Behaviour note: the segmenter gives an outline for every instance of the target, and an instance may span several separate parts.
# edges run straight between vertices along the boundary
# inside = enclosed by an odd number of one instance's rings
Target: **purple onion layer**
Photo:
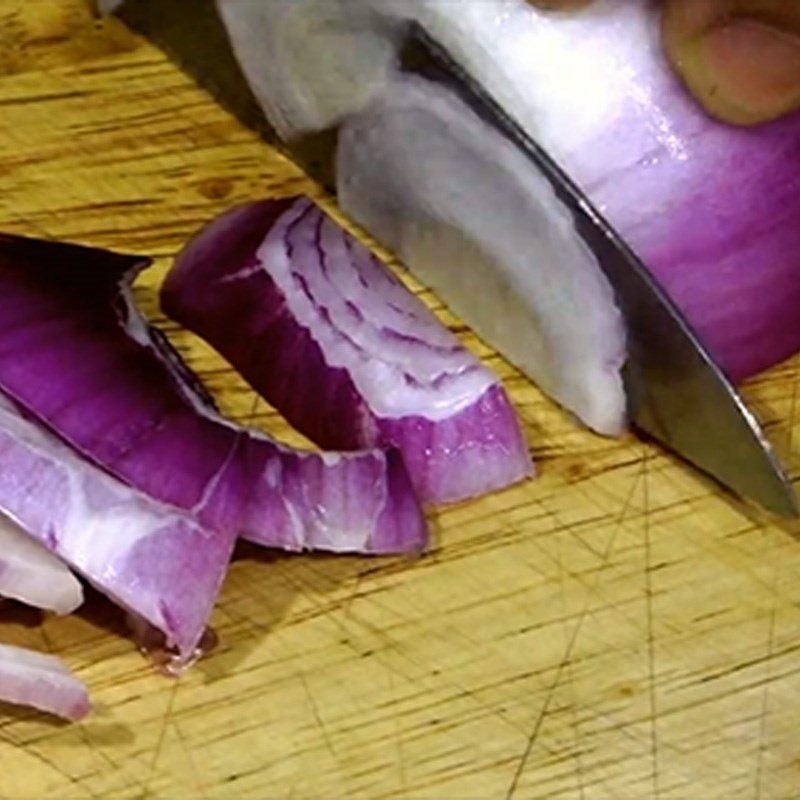
[[[283,448],[264,435],[223,420],[175,351],[142,319],[132,300],[131,281],[146,264],[143,260],[79,246],[0,236],[0,389],[94,463],[155,499],[192,514],[206,528],[217,531],[226,550],[238,533],[266,545],[297,550],[308,547],[374,553],[396,550],[418,550],[426,544],[427,528],[401,460],[382,450],[342,455],[302,453]]]
[[[507,486],[528,476],[532,470],[527,448],[510,401],[495,375],[479,363],[412,293],[407,290],[378,259],[310,201],[299,197],[276,201],[268,200],[236,208],[209,224],[181,253],[162,290],[162,306],[169,315],[204,338],[230,361],[269,403],[278,409],[299,430],[322,447],[344,449],[397,446],[420,496],[425,502],[438,503],[462,499]]]

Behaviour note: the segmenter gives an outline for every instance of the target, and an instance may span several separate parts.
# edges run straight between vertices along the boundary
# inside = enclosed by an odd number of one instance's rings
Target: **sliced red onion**
[[[204,527],[218,531],[226,554],[237,532],[262,544],[289,549],[314,548],[375,553],[417,550],[424,547],[428,531],[399,452],[377,450],[345,455],[302,453],[281,447],[262,434],[236,426],[218,416],[212,402],[163,336],[146,324],[134,305],[129,285],[147,263],[140,259],[72,245],[0,236],[0,388],[88,458],[152,498],[192,513]]]
[[[343,208],[391,248],[487,340],[534,379],[546,391],[600,433],[620,434],[625,422],[625,396],[619,371],[625,356],[624,329],[610,287],[599,270],[595,258],[575,232],[572,219],[547,182],[516,149],[445,89],[417,79],[402,79],[390,85],[382,98],[344,125],[339,136],[339,198]]]
[[[532,464],[512,406],[496,376],[482,365],[377,258],[308,199],[292,198],[248,204],[229,212],[207,226],[181,254],[162,288],[162,305],[167,313],[214,345],[273,406],[310,439],[325,448],[397,447],[401,452],[421,499],[435,503],[453,501],[503,487],[529,476]]]
[[[191,515],[156,501],[117,480],[89,462],[5,398],[0,395],[0,510],[124,609],[138,615],[163,632],[169,643],[188,659],[201,638],[227,569],[235,536],[226,536],[201,524]]]
[[[87,715],[91,710],[87,689],[67,668],[57,657],[7,645],[0,645],[0,701],[27,706],[73,721],[78,721]]]
[[[35,607],[53,611],[59,614],[67,614],[79,607],[83,601],[83,592],[81,584],[59,558],[52,554],[42,545],[32,540],[30,536],[9,518],[0,514],[0,596],[18,601]]]
[[[645,261],[726,370],[736,381],[772,365],[800,349],[800,114],[753,129],[738,129],[711,119],[689,95],[668,66],[659,41],[659,4],[648,0],[598,0],[579,12],[546,12],[520,0],[373,0],[331,2],[305,69],[286,74],[271,63],[284,50],[309,55],[302,38],[293,34],[313,22],[313,0],[294,0],[288,13],[280,3],[218,2],[246,75],[269,115],[279,103],[281,132],[290,137],[342,123],[373,103],[367,118],[351,123],[363,129],[372,122],[387,131],[389,121],[374,120],[375,110],[398,103],[386,48],[397,44],[407,19],[416,18],[459,60],[544,147],[558,160]],[[565,359],[538,330],[536,313],[530,313],[524,339],[513,349],[492,329],[503,327],[507,318],[524,319],[515,290],[487,309],[478,297],[464,298],[439,270],[465,232],[464,205],[481,201],[478,185],[460,170],[470,151],[464,147],[455,173],[438,166],[440,140],[428,146],[424,133],[446,120],[443,100],[431,109],[431,118],[409,138],[399,118],[393,151],[375,135],[374,151],[357,154],[361,164],[382,164],[355,174],[339,173],[349,210],[386,243],[405,241],[408,265],[441,291],[467,321],[541,382],[540,364],[549,358],[561,381],[574,383],[579,393],[597,393],[597,383],[583,377],[613,368],[604,348],[593,349],[581,363]],[[540,256],[539,227],[526,230],[499,216],[487,200],[481,230],[506,231],[522,255]],[[424,196],[382,181],[389,157],[394,158],[391,180],[421,162],[434,168]],[[497,260],[497,244],[486,253],[482,241],[469,248],[471,260],[502,275],[475,278],[503,285],[509,263]],[[400,206],[394,227],[386,219],[372,220],[371,204],[387,205],[386,193]],[[620,417],[621,399],[604,390],[597,395],[607,420]],[[339,68],[353,52],[361,53],[359,86],[348,92],[355,71]],[[534,265],[518,255],[513,271],[515,283],[528,279]],[[561,328],[569,339],[584,322],[580,315],[563,315]],[[555,394],[598,429],[607,428],[590,412]],[[518,356],[520,349],[541,353],[534,370]],[[336,43],[342,35],[353,45],[346,53]],[[480,161],[488,164],[496,153],[486,149]],[[451,166],[457,144],[448,142]],[[601,313],[609,319],[614,310],[607,304]],[[325,98],[316,91],[325,77]],[[433,242],[420,241],[422,229]],[[469,125],[459,133],[470,139]],[[348,76],[337,89],[338,75]],[[452,114],[448,123],[462,126]]]

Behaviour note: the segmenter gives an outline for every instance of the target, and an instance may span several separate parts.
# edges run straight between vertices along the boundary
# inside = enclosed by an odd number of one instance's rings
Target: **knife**
[[[782,516],[800,517],[796,495],[757,419],[694,333],[684,316],[655,281],[642,262],[558,165],[457,61],[418,24],[410,22],[400,56],[400,68],[447,86],[479,116],[514,144],[550,183],[556,194],[572,214],[578,232],[594,254],[613,288],[627,325],[629,353],[624,375],[630,417],[635,428],[717,481],[721,486]],[[243,123],[261,133],[267,141],[281,149],[331,192],[335,192],[334,162],[336,130],[329,130],[290,142],[281,142],[264,114],[238,64],[214,0],[129,0],[119,14],[130,27],[152,40]]]

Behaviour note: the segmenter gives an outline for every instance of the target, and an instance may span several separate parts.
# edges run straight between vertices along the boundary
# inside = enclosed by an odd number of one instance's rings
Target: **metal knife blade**
[[[747,407],[738,392],[715,363],[680,312],[653,279],[646,267],[557,164],[436,41],[417,24],[410,25],[400,60],[403,68],[450,87],[475,113],[514,143],[549,181],[561,201],[571,210],[577,229],[595,255],[615,291],[629,330],[629,359],[624,372],[630,412],[635,427],[742,497],[749,497],[771,511],[784,516],[800,516],[796,495],[755,415]],[[129,0],[120,14],[131,27],[151,39],[241,121],[284,150],[312,176],[334,192],[333,168],[337,131],[326,131],[293,143],[280,142],[250,90],[233,53],[213,0]]]

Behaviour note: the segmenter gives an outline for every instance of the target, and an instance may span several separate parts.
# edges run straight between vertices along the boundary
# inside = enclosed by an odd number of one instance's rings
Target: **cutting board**
[[[0,798],[468,798],[784,799],[800,797],[800,525],[773,522],[723,495],[715,486],[657,449],[633,439],[606,440],[583,430],[404,275],[468,346],[500,373],[519,411],[539,469],[538,480],[431,514],[436,546],[419,560],[290,555],[248,549],[238,552],[213,617],[219,648],[178,681],[158,676],[128,640],[120,613],[96,594],[76,616],[57,618],[3,605],[0,640],[59,654],[89,684],[96,708],[81,725],[59,724],[31,711],[0,707]],[[96,24],[82,0],[1,0],[0,10],[0,230],[56,237],[154,256],[156,265],[140,281],[136,296],[211,389],[227,414],[294,443],[302,442],[212,351],[159,314],[156,288],[181,244],[201,224],[233,203],[301,192],[327,202],[298,170],[215,105],[157,52],[112,21]],[[753,381],[745,391],[797,476],[793,442],[800,361],[796,359]]]

